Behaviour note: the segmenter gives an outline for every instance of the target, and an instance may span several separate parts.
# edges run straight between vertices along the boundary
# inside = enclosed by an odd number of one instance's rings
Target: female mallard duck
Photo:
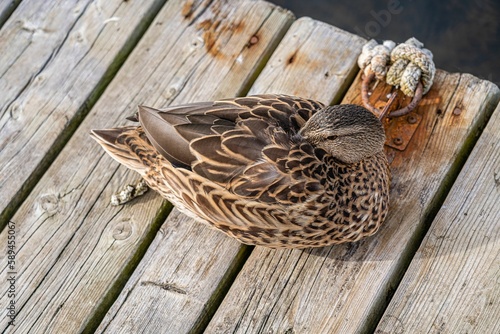
[[[312,100],[283,95],[262,95],[170,107],[162,111],[146,107],[139,107],[138,118],[140,125],[107,130],[92,130],[93,136],[114,159],[141,174],[148,184],[187,215],[209,224],[243,243],[278,248],[298,248],[317,247],[346,242],[352,242],[375,233],[387,215],[390,172],[383,148],[385,137],[383,128],[378,118],[364,108],[354,105],[327,106]]]

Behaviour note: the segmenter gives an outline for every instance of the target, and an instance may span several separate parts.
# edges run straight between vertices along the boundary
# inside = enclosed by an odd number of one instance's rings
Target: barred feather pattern
[[[314,147],[300,136],[299,131],[313,114],[326,106],[316,101],[283,95],[261,95],[173,107],[160,111],[144,107],[138,112],[141,125],[107,130],[93,130],[93,136],[111,156],[121,163],[141,174],[151,188],[170,201],[183,213],[210,225],[245,244],[260,245],[275,248],[308,248],[355,241],[375,233],[386,216],[388,207],[389,169],[384,152],[379,152],[356,163],[343,163],[321,148]]]

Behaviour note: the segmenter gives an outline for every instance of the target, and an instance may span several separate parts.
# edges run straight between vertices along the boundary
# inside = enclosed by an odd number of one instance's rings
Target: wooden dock
[[[264,1],[156,0],[60,1],[10,0],[0,3],[0,219],[1,307],[0,330],[4,333],[203,333],[500,333],[500,107],[498,86],[468,74],[437,72],[434,85],[414,114],[419,123],[405,150],[387,146],[393,174],[390,212],[385,224],[375,236],[356,243],[311,250],[272,250],[260,247],[248,247],[179,213],[152,191],[125,206],[110,206],[109,197],[123,184],[137,180],[137,175],[115,162],[89,137],[89,129],[119,126],[142,104],[157,107],[259,93],[284,93],[313,98],[326,103],[361,103],[359,70],[355,62],[366,39],[309,18],[295,19],[292,13]],[[386,102],[388,88],[378,85],[371,99]],[[15,263],[6,242],[15,235]],[[7,308],[14,303],[14,313]]]

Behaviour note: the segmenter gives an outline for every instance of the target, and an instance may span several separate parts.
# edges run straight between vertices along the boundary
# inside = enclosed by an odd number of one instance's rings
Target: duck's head
[[[385,140],[385,135],[383,127],[379,119],[365,108],[356,105],[346,104],[341,105],[329,106],[315,113],[306,123],[300,131],[300,135],[311,144],[315,146],[323,149],[339,160],[346,163],[355,163],[382,151]]]

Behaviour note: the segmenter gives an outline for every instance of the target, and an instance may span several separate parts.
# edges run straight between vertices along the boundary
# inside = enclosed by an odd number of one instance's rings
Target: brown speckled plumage
[[[188,215],[209,224],[244,243],[279,248],[297,248],[318,247],[345,242],[352,242],[375,233],[387,215],[390,172],[383,150],[384,132],[380,121],[366,109],[353,105],[342,105],[327,107],[316,101],[286,95],[260,95],[203,103],[197,103],[173,107],[161,111],[145,107],[139,107],[138,119],[142,125],[106,130],[93,130],[93,137],[119,162],[140,173],[150,186]]]

